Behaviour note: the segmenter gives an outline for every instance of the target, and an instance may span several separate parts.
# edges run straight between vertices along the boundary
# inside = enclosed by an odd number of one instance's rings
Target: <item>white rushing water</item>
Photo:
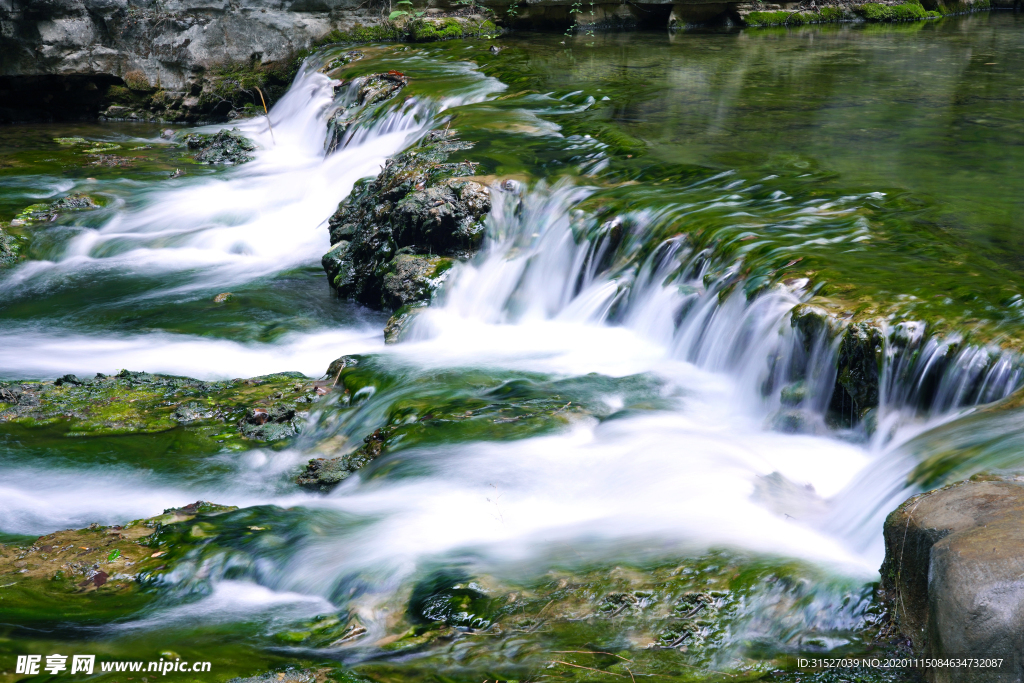
[[[835,349],[821,349],[808,374],[813,400],[805,408],[801,435],[773,429],[783,411],[776,392],[765,399],[760,388],[779,370],[768,361],[789,356],[795,344],[787,313],[803,296],[798,287],[779,288],[748,303],[740,291],[720,298],[716,284],[703,285],[703,271],[686,272],[688,253],[669,242],[649,262],[631,272],[598,272],[600,244],[577,244],[571,228],[571,208],[588,190],[565,185],[533,188],[521,199],[505,192],[489,219],[489,242],[475,259],[456,268],[440,301],[419,317],[408,342],[385,349],[378,329],[356,327],[287,335],[275,343],[254,344],[165,333],[107,335],[27,329],[0,346],[0,367],[5,375],[28,377],[134,368],[204,377],[246,376],[293,369],[317,376],[340,354],[375,352],[413,368],[474,367],[511,368],[563,377],[597,373],[616,377],[646,372],[663,380],[667,409],[639,411],[605,422],[582,418],[564,432],[507,443],[485,441],[403,453],[422,465],[418,475],[400,479],[352,477],[327,496],[297,493],[283,485],[307,456],[294,451],[249,453],[224,458],[232,475],[195,485],[172,475],[127,471],[114,478],[101,469],[0,464],[0,529],[25,533],[147,516],[201,498],[239,506],[267,503],[349,513],[368,523],[302,540],[269,583],[283,598],[256,587],[248,598],[254,610],[289,601],[321,609],[342,574],[363,571],[397,582],[429,558],[471,554],[485,565],[527,562],[563,547],[588,560],[632,552],[673,553],[721,546],[807,559],[863,580],[874,577],[882,555],[879,513],[910,492],[901,485],[908,462],[886,462],[894,447],[927,425],[900,414],[902,403],[890,387],[880,420],[889,441],[851,442],[826,429],[822,417],[834,375],[826,371]],[[213,179],[181,180],[147,192],[138,206],[119,211],[105,226],[78,234],[59,261],[27,263],[0,285],[0,292],[45,287],[72,272],[194,273],[159,295],[228,288],[319,259],[329,246],[324,222],[355,183],[420,134],[438,108],[413,104],[396,110],[335,155],[323,155],[325,119],[335,95],[329,78],[307,71],[271,113],[273,139],[263,118],[241,126],[262,148],[253,162]],[[241,603],[238,583],[226,583],[199,607],[179,608],[172,616],[199,620],[226,603]],[[483,99],[499,88],[484,78],[445,106]],[[1004,393],[1019,380],[1001,365],[986,396]],[[963,402],[943,399],[943,416]]]

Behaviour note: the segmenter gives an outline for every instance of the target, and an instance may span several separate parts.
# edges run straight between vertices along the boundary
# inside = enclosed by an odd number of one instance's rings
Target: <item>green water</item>
[[[553,370],[544,353],[503,367],[503,356],[468,367],[447,357],[388,358],[379,340],[347,374],[297,441],[249,450],[182,427],[155,434],[70,437],[60,424],[0,428],[0,480],[9,496],[0,541],[20,548],[34,533],[149,517],[200,497],[243,509],[162,528],[146,546],[166,555],[150,562],[146,581],[128,594],[53,593],[46,583],[22,584],[15,568],[0,577],[0,621],[1,680],[15,680],[7,659],[25,652],[97,653],[103,658],[156,659],[166,650],[189,660],[213,660],[216,681],[288,665],[331,667],[338,681],[619,680],[637,674],[672,680],[834,680],[833,674],[797,672],[797,655],[895,653],[899,646],[880,638],[870,577],[775,553],[717,545],[687,551],[650,541],[643,528],[614,548],[583,532],[570,544],[535,531],[536,557],[497,560],[470,540],[434,551],[429,541],[383,525],[400,501],[470,479],[489,495],[485,508],[454,509],[444,525],[493,518],[504,527],[501,479],[518,460],[504,451],[462,462],[465,453],[562,437],[587,419],[630,458],[580,469],[615,468],[604,496],[609,505],[629,495],[628,460],[704,441],[675,433],[650,447],[672,410],[683,420],[714,423],[721,415],[692,408],[733,401],[700,393],[712,379],[677,387],[654,364],[634,372]],[[396,68],[411,77],[405,97],[433,100],[493,78],[487,94],[437,114],[476,146],[463,152],[485,179],[589,186],[572,226],[579,239],[601,233],[603,221],[618,217],[636,229],[608,259],[613,272],[634,270],[666,239],[686,234],[689,248],[708,253],[708,273],[752,294],[805,275],[820,301],[862,317],[924,318],[932,329],[1020,348],[1024,201],[1024,17],[1007,11],[902,25],[847,25],[760,30],[610,33],[591,36],[517,33],[492,41],[373,47],[334,76],[347,78]],[[185,168],[184,190],[210,179],[237,180],[236,171],[196,166],[153,125],[108,123],[0,128],[0,216],[6,223],[29,205],[76,191],[96,195],[102,208],[61,216],[51,224],[10,228],[27,261],[0,276],[0,336],[30,339],[17,354],[0,355],[0,379],[25,377],[23,366],[59,368],[30,341],[66,337],[68,357],[82,366],[108,338],[132,343],[132,362],[158,364],[170,337],[210,343],[191,348],[182,373],[221,378],[232,358],[254,350],[250,375],[288,344],[339,330],[380,329],[387,315],[333,299],[317,262],[327,239],[300,264],[264,268],[224,285],[201,263],[174,270],[124,258],[116,268],[76,268],[68,250],[75,239],[154,205],[174,170]],[[918,440],[910,484],[934,485],[988,468],[1018,470],[1016,402],[942,426]],[[377,431],[386,436],[382,457],[328,498],[302,491],[293,482],[308,458],[338,454]],[[98,167],[82,148],[54,143],[56,136],[118,144],[131,165]],[[353,352],[341,337],[294,358],[308,376],[320,375],[336,357]],[[308,598],[305,604],[253,608],[236,583]],[[718,437],[757,450],[766,440],[761,414],[753,427],[723,422]],[[854,446],[816,435],[822,458],[848,459]],[[366,645],[336,647],[364,621],[374,630]],[[127,253],[123,243],[88,255],[97,262]],[[875,672],[863,680],[905,680],[904,672]],[[67,268],[33,280],[48,260]],[[571,458],[575,444],[566,441],[551,459]],[[632,507],[654,505],[641,491]]]

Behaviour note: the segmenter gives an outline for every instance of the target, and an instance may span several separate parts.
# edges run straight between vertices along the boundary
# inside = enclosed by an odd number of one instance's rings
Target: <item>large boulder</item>
[[[1024,482],[1011,479],[969,480],[913,497],[888,516],[884,526],[886,554],[881,570],[883,593],[898,629],[911,641],[916,652],[925,657],[958,657],[1003,659],[1001,668],[939,667],[930,670],[930,679],[942,683],[1024,681]]]

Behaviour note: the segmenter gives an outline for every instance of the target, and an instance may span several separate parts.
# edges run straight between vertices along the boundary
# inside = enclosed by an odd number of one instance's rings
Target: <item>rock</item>
[[[100,206],[95,199],[83,193],[73,193],[53,202],[34,204],[27,207],[21,211],[12,223],[12,226],[29,226],[36,223],[45,223],[54,221],[62,215],[69,212],[98,208]],[[96,157],[101,157],[105,155],[89,155]]]
[[[409,304],[429,300],[436,289],[442,284],[454,262],[449,258],[399,254],[390,264],[390,271],[384,278],[384,302],[393,309],[398,309]]]
[[[384,330],[385,344],[394,344],[402,341],[406,334],[413,319],[427,308],[427,302],[417,302],[412,304],[401,307],[389,319],[386,324]]]
[[[298,431],[299,425],[295,408],[287,405],[279,405],[268,409],[259,407],[250,409],[238,425],[241,435],[246,438],[267,441],[275,441],[295,435]]]
[[[836,369],[836,377],[829,406],[831,422],[843,426],[852,426],[862,421],[869,411],[878,407],[879,387],[885,344],[885,334],[882,323],[874,321],[855,321],[843,318],[819,306],[812,304],[799,304],[791,312],[791,325],[799,334],[804,348],[809,357],[817,349],[826,347],[839,338],[839,350]],[[796,400],[795,388],[782,397],[783,402]]]
[[[19,250],[14,240],[7,235],[0,228],[0,268],[12,265],[17,262],[19,255]]]
[[[393,70],[385,73],[374,74],[356,79],[349,87],[358,87],[354,104],[340,108],[328,119],[327,153],[332,153],[345,146],[347,135],[351,127],[369,108],[394,98],[408,83],[408,78],[402,73]]]
[[[217,295],[212,299],[216,303],[225,303],[235,298],[233,294],[229,292],[225,292]]]
[[[432,131],[421,145],[390,159],[376,179],[359,182],[329,221],[332,249],[322,260],[331,285],[340,296],[348,297],[375,308],[395,308],[416,301],[428,300],[438,284],[437,280],[455,259],[465,258],[476,251],[483,239],[485,215],[490,211],[490,189],[468,178],[476,171],[470,162],[451,163],[446,160],[453,153],[473,146],[458,140],[454,130]]]
[[[208,439],[217,445],[236,438],[243,447],[247,440],[276,441],[296,434],[311,405],[319,398],[305,377],[297,373],[282,373],[242,380],[207,382],[188,378],[123,371],[114,377],[98,375],[93,379],[81,380],[73,375],[66,375],[52,382],[25,381],[18,383],[0,383],[0,424],[12,423],[30,430],[60,423],[68,436],[103,436],[146,433],[153,434],[186,426],[196,443]]]
[[[184,140],[189,150],[194,152],[193,157],[198,163],[228,165],[236,165],[250,161],[254,158],[251,153],[256,150],[255,144],[235,129],[222,130],[212,135],[195,133],[184,136]]]
[[[340,457],[311,459],[296,481],[299,485],[317,491],[326,492],[381,455],[385,449],[385,444],[393,429],[384,426],[365,437],[363,445],[351,453]]]
[[[944,668],[934,669],[934,680],[947,682],[1016,681],[1024,680],[1024,482],[1013,479],[973,479],[913,497],[888,516],[884,526],[886,554],[881,570],[883,595],[898,628],[911,641],[916,652],[925,657],[963,656],[1004,658],[1005,666],[1000,669]]]

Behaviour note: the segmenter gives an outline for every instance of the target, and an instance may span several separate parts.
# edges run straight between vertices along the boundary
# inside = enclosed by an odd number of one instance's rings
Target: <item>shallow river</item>
[[[882,558],[881,521],[900,501],[947,476],[1017,467],[1021,430],[1012,414],[981,417],[973,406],[1002,399],[1024,383],[1012,340],[1020,338],[1024,224],[1024,17],[996,12],[906,25],[575,36],[519,34],[491,41],[365,47],[344,77],[399,69],[411,85],[336,152],[325,156],[326,121],[336,94],[316,55],[269,116],[234,124],[260,146],[254,161],[225,171],[189,164],[156,125],[118,123],[21,126],[0,129],[0,217],[9,222],[27,205],[82,191],[103,199],[103,208],[17,229],[29,258],[0,275],[0,379],[38,379],[133,370],[218,379],[292,371],[319,378],[336,357],[359,354],[381,379],[348,407],[328,396],[288,447],[192,452],[174,434],[64,439],[0,430],[0,531],[12,539],[91,524],[122,524],[200,499],[243,508],[160,580],[156,601],[111,607],[90,619],[0,619],[0,654],[55,648],[148,660],[164,651],[213,662],[219,679],[290,663],[338,661],[384,680],[526,678],[544,669],[533,635],[480,636],[484,607],[444,649],[387,649],[410,598],[439,576],[473,583],[476,597],[539,585],[552,576],[609,577],[673,566],[734,566],[755,576],[702,632],[676,666],[748,668],[797,653],[857,651],[874,614],[870,596]],[[400,345],[383,344],[385,314],[332,298],[319,262],[329,243],[326,221],[358,179],[375,174],[385,159],[445,124],[476,145],[464,154],[495,187],[484,249],[452,271],[438,299]],[[293,482],[305,462],[360,441],[400,406],[518,383],[589,403],[589,413],[534,433],[439,428],[376,462],[327,494],[306,492]],[[956,359],[922,389],[927,364],[886,365],[880,404],[868,420],[827,420],[835,348],[799,350],[789,311],[816,292],[902,320],[923,320],[936,354]],[[550,649],[627,651],[647,647],[636,622],[610,622],[607,628],[535,636]],[[801,429],[786,428],[786,363],[811,352]],[[107,167],[56,137],[118,144],[133,166]],[[367,631],[362,637],[317,639],[314,624],[335,617]],[[972,453],[929,468],[930,457],[952,450]],[[787,580],[757,585],[766,568]],[[628,236],[609,248],[609,224]],[[669,671],[656,657],[645,671]],[[256,542],[243,533],[268,529]]]

